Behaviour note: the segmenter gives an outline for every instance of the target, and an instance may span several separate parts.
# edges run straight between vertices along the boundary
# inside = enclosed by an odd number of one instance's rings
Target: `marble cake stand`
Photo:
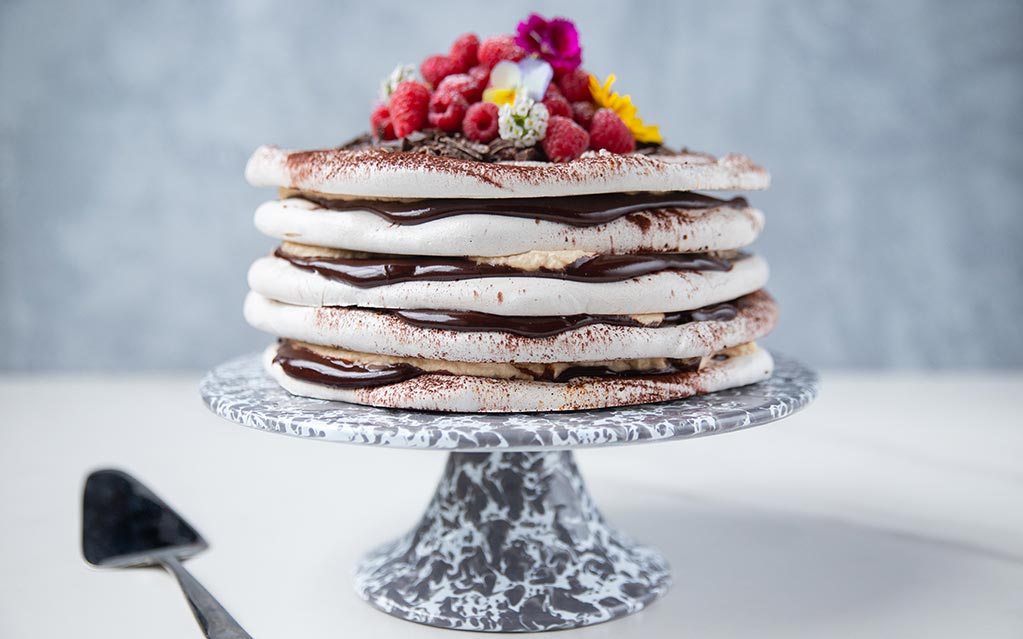
[[[368,602],[393,616],[430,625],[456,629],[508,632],[563,629],[599,623],[636,612],[665,592],[670,584],[670,567],[658,552],[609,527],[595,506],[574,463],[571,449],[690,438],[744,429],[782,419],[805,406],[817,395],[818,375],[799,362],[776,354],[776,372],[768,381],[686,400],[621,408],[563,413],[503,414],[458,414],[382,409],[291,396],[264,372],[257,353],[221,365],[202,378],[199,392],[212,411],[228,420],[253,428],[319,440],[405,448],[425,448],[451,451],[434,497],[418,525],[405,536],[366,555],[355,570],[355,589]]]

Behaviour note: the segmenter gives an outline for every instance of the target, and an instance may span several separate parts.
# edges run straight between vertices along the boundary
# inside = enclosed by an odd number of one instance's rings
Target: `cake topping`
[[[458,62],[461,68],[467,71],[478,64],[478,49],[481,44],[476,34],[468,33],[461,36],[455,41],[450,50],[449,56]]]
[[[462,125],[463,134],[469,141],[485,144],[490,142],[498,136],[499,130],[499,110],[495,104],[480,102],[469,107]]]
[[[563,18],[555,18],[549,21],[536,14],[532,14],[524,21],[519,23],[515,42],[528,53],[536,56],[550,64],[557,73],[564,73],[580,67],[582,50],[579,43],[578,34],[574,23]]]
[[[431,126],[446,132],[451,132],[461,129],[462,121],[468,109],[468,103],[461,93],[454,91],[437,91],[431,96],[428,109],[428,120]]]
[[[404,65],[398,64],[381,84],[378,96],[381,103],[386,104],[397,85],[405,81],[415,81],[415,67],[411,65]]]
[[[589,80],[590,92],[596,104],[617,114],[634,136],[636,141],[642,142],[661,143],[662,141],[659,131],[656,126],[645,125],[637,115],[637,108],[632,104],[630,95],[621,96],[616,92],[611,92],[611,87],[617,78],[612,74],[602,86],[594,76],[590,76]]]
[[[452,91],[459,93],[470,104],[479,102],[481,100],[485,81],[482,81],[472,75],[467,73],[450,75],[444,78],[437,87],[437,93]]]
[[[430,91],[422,84],[412,81],[406,81],[399,83],[390,97],[388,108],[394,133],[397,137],[402,138],[418,130],[422,129],[428,120],[429,106],[431,98]]]
[[[590,134],[568,117],[554,116],[549,123],[548,132],[543,141],[543,148],[548,158],[555,162],[565,162],[577,158],[586,150],[590,143]]]
[[[503,104],[499,109],[498,129],[501,139],[510,141],[517,147],[532,147],[545,137],[549,119],[549,115],[545,106],[524,95],[519,92],[511,104]]]
[[[481,42],[475,34],[465,34],[457,39],[447,54],[429,55],[418,67],[423,82],[416,81],[413,66],[399,64],[381,84],[378,105],[371,111],[371,134],[378,143],[419,133],[438,132],[442,137],[463,135],[473,142],[488,143],[497,137],[516,148],[530,151],[525,158],[508,158],[483,153],[476,161],[490,162],[511,159],[528,159],[570,163],[588,150],[625,154],[635,152],[637,143],[661,144],[658,127],[645,124],[638,116],[630,96],[610,91],[616,76],[610,75],[603,84],[582,68],[582,50],[575,24],[564,18],[547,19],[534,13],[518,25],[515,35],[497,35]],[[473,108],[483,102],[497,106],[496,136],[492,136],[493,108]],[[555,140],[546,141],[551,117],[566,118],[550,131]],[[596,134],[590,130],[594,121],[598,124]]]
[[[592,99],[590,88],[590,75],[581,69],[575,69],[570,72],[562,74],[557,81],[557,86],[564,97],[571,102],[575,102],[580,101],[590,103]]]
[[[627,153],[635,150],[635,140],[631,131],[615,111],[607,108],[601,108],[593,115],[590,128],[590,144],[592,148],[605,150],[615,153]]]
[[[528,58],[519,62],[503,61],[498,63],[491,71],[489,81],[490,85],[483,93],[483,99],[501,106],[514,103],[519,97],[526,97],[533,101],[542,101],[553,76],[553,70],[548,63],[532,58]]]
[[[478,51],[479,64],[490,70],[501,61],[506,60],[516,62],[526,57],[526,52],[516,44],[513,37],[508,35],[502,35],[489,38],[482,43]]]

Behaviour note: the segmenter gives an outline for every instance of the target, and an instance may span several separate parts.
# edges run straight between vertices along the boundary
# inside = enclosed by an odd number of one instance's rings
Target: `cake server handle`
[[[179,560],[173,557],[161,557],[159,561],[162,566],[176,578],[185,595],[195,617],[207,638],[212,639],[253,639],[201,583],[187,571]]]

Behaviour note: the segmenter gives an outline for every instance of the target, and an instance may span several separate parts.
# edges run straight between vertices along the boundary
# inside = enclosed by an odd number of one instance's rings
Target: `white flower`
[[[404,65],[398,64],[380,85],[378,97],[381,103],[387,103],[391,94],[400,82],[404,81],[415,80],[415,67],[412,65]]]
[[[499,111],[499,134],[502,139],[512,141],[519,147],[529,147],[543,139],[546,133],[549,116],[547,108],[541,103],[537,102],[523,94],[518,94],[513,103],[500,106]]]
[[[484,93],[483,99],[501,106],[512,103],[520,94],[537,102],[542,101],[548,86],[553,76],[553,70],[547,62],[534,58],[527,58],[517,63],[506,60],[502,61],[495,65],[490,75],[489,86]]]

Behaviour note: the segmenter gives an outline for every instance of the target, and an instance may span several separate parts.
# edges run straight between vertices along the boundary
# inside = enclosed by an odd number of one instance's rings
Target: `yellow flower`
[[[517,90],[513,88],[508,88],[488,87],[483,94],[483,101],[493,103],[499,106],[507,104],[512,104],[515,100],[517,94]]]
[[[617,77],[611,74],[602,86],[595,76],[590,75],[589,80],[591,94],[598,107],[608,108],[616,112],[638,142],[661,143],[663,140],[656,125],[647,125],[636,115],[637,109],[633,104],[629,95],[622,96],[610,90]]]

